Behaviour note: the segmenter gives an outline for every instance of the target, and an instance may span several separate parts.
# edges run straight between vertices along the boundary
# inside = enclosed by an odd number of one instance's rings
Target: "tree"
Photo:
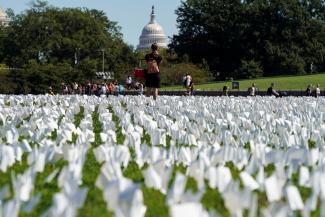
[[[325,3],[321,0],[250,0],[220,0],[216,1],[204,0],[188,0],[182,2],[180,6],[176,11],[179,33],[173,36],[170,46],[180,56],[187,54],[191,60],[197,63],[204,59],[208,62],[210,70],[215,73],[221,72],[220,77],[224,78],[231,74],[235,77],[242,77],[239,70],[242,66],[242,60],[259,62],[264,71],[263,75],[296,74],[308,73],[311,63],[318,69],[324,68],[325,45],[324,40],[324,30],[325,24],[324,19]]]
[[[131,71],[137,63],[135,55],[131,47],[127,45],[123,42],[119,27],[116,22],[110,21],[103,11],[93,10],[82,8],[58,8],[48,5],[47,2],[39,0],[31,4],[31,8],[17,15],[12,15],[10,24],[2,32],[0,29],[0,45],[3,48],[0,57],[9,67],[22,69],[26,71],[34,69],[45,68],[36,72],[47,72],[48,68],[54,70],[54,74],[49,74],[50,77],[61,73],[57,70],[69,71],[72,70],[78,76],[72,77],[67,74],[61,74],[60,80],[67,82],[76,81],[84,82],[85,79],[91,79],[95,78],[95,73],[102,70],[102,50],[104,50],[105,56],[105,71],[113,71],[117,77],[122,77]],[[39,79],[39,82],[47,82],[47,80]],[[61,82],[54,79],[52,80],[56,82]]]

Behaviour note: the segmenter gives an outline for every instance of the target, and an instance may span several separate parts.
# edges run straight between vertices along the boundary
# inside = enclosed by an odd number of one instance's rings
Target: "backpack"
[[[156,60],[149,60],[148,65],[148,71],[147,69],[148,74],[154,74],[159,72],[159,68]]]

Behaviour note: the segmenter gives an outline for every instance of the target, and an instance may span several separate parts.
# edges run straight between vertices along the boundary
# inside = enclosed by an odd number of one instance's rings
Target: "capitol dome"
[[[163,29],[156,21],[155,17],[154,6],[152,8],[151,18],[149,23],[143,28],[142,33],[140,37],[140,42],[138,46],[137,45],[137,50],[140,51],[146,50],[151,48],[152,43],[157,43],[159,47],[167,48],[167,43],[166,36]]]
[[[4,10],[0,7],[0,25],[7,25],[9,21],[8,17],[7,16],[7,15]]]

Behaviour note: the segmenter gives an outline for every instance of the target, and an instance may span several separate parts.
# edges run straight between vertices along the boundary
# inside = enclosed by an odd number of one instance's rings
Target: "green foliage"
[[[110,107],[108,108],[110,112],[111,114],[112,112],[112,120],[115,124],[116,128],[116,134],[117,144],[124,144],[125,136],[122,132],[122,128],[120,123],[120,119],[119,118],[115,113],[112,106],[108,106]]]
[[[162,63],[160,65],[161,77],[161,81],[162,85],[177,85],[182,84],[183,77],[186,73],[190,73],[193,79],[193,83],[199,83],[206,82],[211,80],[210,75],[210,71],[206,61],[204,60],[196,64],[191,63],[189,60],[189,56],[186,54],[180,57],[173,51],[164,49],[160,49],[159,52],[163,59]],[[141,52],[139,55],[139,58],[143,59],[146,53],[151,52],[149,51],[145,52]]]
[[[83,81],[87,79],[95,79],[95,72],[102,70],[102,55],[104,51],[105,65],[105,71],[113,71],[117,78],[124,77],[128,72],[132,71],[133,67],[137,62],[136,57],[131,47],[127,45],[123,42],[119,27],[116,22],[109,21],[103,11],[77,8],[58,8],[50,6],[44,1],[38,1],[33,3],[30,9],[16,15],[12,14],[11,21],[8,27],[0,28],[0,62],[4,61],[10,68],[20,69],[22,74],[28,74],[25,76],[20,76],[21,82],[19,93],[42,93],[47,91],[48,82],[53,83],[53,86],[58,86],[61,81],[71,82],[72,81]],[[35,83],[40,84],[39,88],[35,87],[30,77],[35,78]],[[12,72],[10,77],[15,77],[16,72]]]
[[[260,65],[260,63],[253,60],[248,61],[244,60],[241,61],[241,67],[238,69],[237,74],[238,72],[238,77],[247,78],[254,78],[261,77],[263,74],[263,70]]]
[[[146,212],[145,217],[167,217],[169,216],[168,211],[168,207],[167,207],[165,202],[166,200],[166,196],[161,193],[160,191],[150,188],[142,187],[142,189],[144,200],[144,204],[147,208]]]
[[[74,123],[76,127],[76,128],[80,126],[81,121],[84,117],[84,106],[80,106],[80,110],[79,113],[77,113],[74,117]]]
[[[100,134],[102,131],[102,124],[99,120],[99,114],[98,109],[99,111],[99,107],[98,104],[95,108],[95,110],[92,115],[93,125],[93,129],[95,136],[95,140],[92,144],[92,146],[96,147],[102,144],[104,142],[101,139]]]
[[[26,94],[29,93],[36,94],[43,93],[43,94],[48,92],[48,87],[51,85],[55,92],[59,92],[61,82],[65,82],[80,81],[81,79],[79,72],[66,63],[62,63],[55,65],[52,64],[42,65],[38,63],[34,60],[32,60],[24,66],[20,70],[14,69],[8,76],[13,83],[15,88],[15,93],[22,93]]]
[[[204,208],[208,210],[213,210],[219,212],[221,216],[230,216],[230,215],[224,204],[224,201],[220,193],[217,189],[212,189],[207,186],[206,185],[206,190],[202,197],[201,202]]]
[[[171,47],[182,57],[186,53],[193,62],[198,63],[204,58],[208,63],[211,70],[217,78],[223,79],[227,77],[241,78],[244,65],[242,60],[252,60],[256,63],[260,63],[261,68],[256,66],[259,64],[252,64],[244,70],[245,76],[250,76],[251,72],[245,72],[252,67],[252,78],[257,72],[253,70],[258,68],[257,75],[261,74],[259,69],[264,69],[264,75],[301,74],[324,70],[325,66],[325,19],[324,4],[321,0],[311,1],[287,0],[264,1],[260,0],[256,1],[222,0],[218,1],[202,0],[188,0],[182,2],[176,12],[179,31],[172,39]]]
[[[85,163],[83,169],[83,186],[88,188],[89,189],[84,206],[78,211],[78,216],[88,217],[95,216],[103,217],[107,217],[114,216],[109,212],[106,207],[106,203],[104,200],[102,191],[96,187],[94,185],[95,182],[100,173],[100,168],[101,166],[97,161],[93,152],[93,149],[89,149],[87,154]]]
[[[83,187],[87,187],[89,189],[84,206],[78,211],[78,216],[87,217],[95,216],[104,217],[108,217],[113,216],[111,212],[108,211],[106,207],[106,203],[104,200],[102,191],[96,187],[94,185],[98,176],[99,176],[100,172],[101,165],[97,161],[93,151],[93,148],[101,144],[102,144],[100,133],[102,130],[102,125],[99,119],[99,115],[98,110],[99,106],[97,105],[92,115],[93,125],[93,130],[95,134],[95,142],[93,142],[92,147],[88,150],[85,163],[84,164],[82,173],[83,175]]]
[[[144,180],[144,178],[141,170],[135,161],[130,161],[128,165],[123,171],[123,176],[132,180],[135,182],[143,182]]]
[[[14,191],[12,183],[12,176],[13,174],[17,175],[18,174],[22,174],[28,167],[27,160],[27,156],[25,153],[21,162],[18,162],[18,161],[5,172],[0,171],[0,178],[1,176],[0,182],[0,186],[1,190],[6,184],[9,184],[10,190],[10,195],[7,195],[9,196],[4,198],[7,199],[14,197]]]
[[[20,215],[21,217],[25,216],[32,217],[36,217],[40,215],[40,213],[43,213],[52,205],[53,199],[54,194],[60,191],[60,189],[58,186],[58,181],[57,177],[58,175],[50,182],[49,183],[45,182],[46,178],[56,169],[62,170],[61,169],[68,164],[67,163],[66,161],[62,159],[61,159],[54,163],[50,163],[46,164],[43,172],[41,173],[37,173],[37,174],[34,186],[35,187],[34,194],[39,194],[41,195],[41,199],[39,203],[34,208],[30,213],[25,213],[21,212]]]

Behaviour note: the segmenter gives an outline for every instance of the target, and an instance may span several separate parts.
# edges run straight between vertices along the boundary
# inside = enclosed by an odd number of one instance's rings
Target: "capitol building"
[[[157,23],[154,8],[154,6],[152,6],[152,10],[150,22],[143,28],[142,33],[140,37],[140,42],[138,46],[137,47],[137,51],[142,51],[150,49],[153,43],[157,43],[159,47],[167,48],[167,38],[162,27]]]
[[[5,26],[9,23],[9,19],[8,19],[7,15],[4,10],[0,7],[0,25],[4,25]]]

